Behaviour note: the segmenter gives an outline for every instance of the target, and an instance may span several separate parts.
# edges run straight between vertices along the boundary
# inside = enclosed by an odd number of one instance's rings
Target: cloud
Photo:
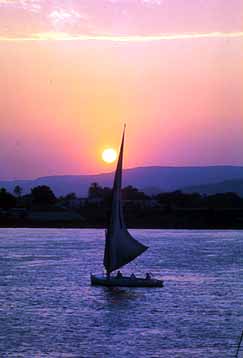
[[[161,5],[162,4],[162,0],[141,0],[142,3],[152,5]]]
[[[221,32],[199,33],[192,33],[170,34],[146,35],[129,35],[125,36],[109,35],[88,35],[78,34],[74,35],[64,32],[44,32],[42,33],[35,33],[30,36],[22,37],[10,37],[0,36],[0,41],[12,42],[25,41],[96,41],[119,42],[153,42],[175,40],[198,39],[237,38],[243,37],[243,32]]]
[[[17,0],[0,0],[0,5],[10,5],[17,4],[21,1]]]
[[[164,0],[137,0],[137,3],[140,4],[145,5],[143,4],[154,5],[161,5],[163,1]],[[108,0],[109,3],[114,4],[124,4],[126,3],[127,5],[128,1],[126,0]],[[134,3],[134,0],[133,0],[131,1],[130,2],[130,3]]]
[[[88,19],[87,15],[81,14],[77,11],[73,9],[65,10],[67,9],[60,8],[52,11],[48,16],[54,26],[56,26],[64,24],[72,24],[80,20],[81,19],[86,21]]]
[[[2,6],[6,6],[11,7],[22,8],[22,9],[34,12],[38,12],[41,10],[41,6],[42,0],[0,0],[0,7]]]

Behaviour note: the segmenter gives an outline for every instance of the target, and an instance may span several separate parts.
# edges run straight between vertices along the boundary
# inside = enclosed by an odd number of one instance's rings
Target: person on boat
[[[144,277],[148,280],[152,279],[151,278],[151,275],[148,273],[146,273],[146,277]]]
[[[130,277],[132,279],[136,279],[136,277],[134,273],[132,273]]]
[[[117,278],[122,278],[123,277],[121,272],[119,271],[118,270],[116,277]]]

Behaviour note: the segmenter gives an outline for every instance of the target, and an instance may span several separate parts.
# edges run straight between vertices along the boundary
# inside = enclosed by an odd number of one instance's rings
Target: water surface
[[[148,271],[165,280],[165,288],[130,288],[116,289],[90,286],[89,273],[99,273],[102,269],[104,234],[103,230],[35,229],[0,229],[0,358],[64,358],[92,357],[131,358],[191,358],[227,358],[234,357],[243,325],[243,298],[242,277],[243,231],[142,230],[131,230],[135,237],[151,248],[124,269],[124,273],[138,272],[143,275]]]

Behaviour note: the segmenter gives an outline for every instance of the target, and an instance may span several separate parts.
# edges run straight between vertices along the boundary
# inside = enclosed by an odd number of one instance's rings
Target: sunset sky
[[[0,62],[1,66],[0,85],[0,179],[31,178],[48,175],[96,173],[113,170],[115,164],[105,164],[101,158],[101,151],[107,147],[119,148],[123,124],[127,124],[125,167],[154,165],[177,166],[226,164],[243,165],[243,0],[81,0],[0,0]]]

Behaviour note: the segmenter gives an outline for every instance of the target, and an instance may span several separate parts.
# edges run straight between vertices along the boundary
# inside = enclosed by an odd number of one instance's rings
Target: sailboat
[[[106,230],[105,235],[104,266],[106,270],[106,274],[102,275],[95,275],[91,274],[91,284],[94,285],[110,286],[129,287],[163,287],[163,281],[153,278],[148,274],[143,278],[136,277],[134,274],[129,277],[123,276],[120,272],[120,270],[116,276],[111,275],[112,272],[119,269],[133,260],[147,250],[149,248],[142,244],[132,237],[126,227],[123,214],[121,193],[122,181],[123,152],[124,148],[125,130],[125,125],[124,128],[120,150],[114,180],[112,192],[112,204],[111,209],[110,222]]]

